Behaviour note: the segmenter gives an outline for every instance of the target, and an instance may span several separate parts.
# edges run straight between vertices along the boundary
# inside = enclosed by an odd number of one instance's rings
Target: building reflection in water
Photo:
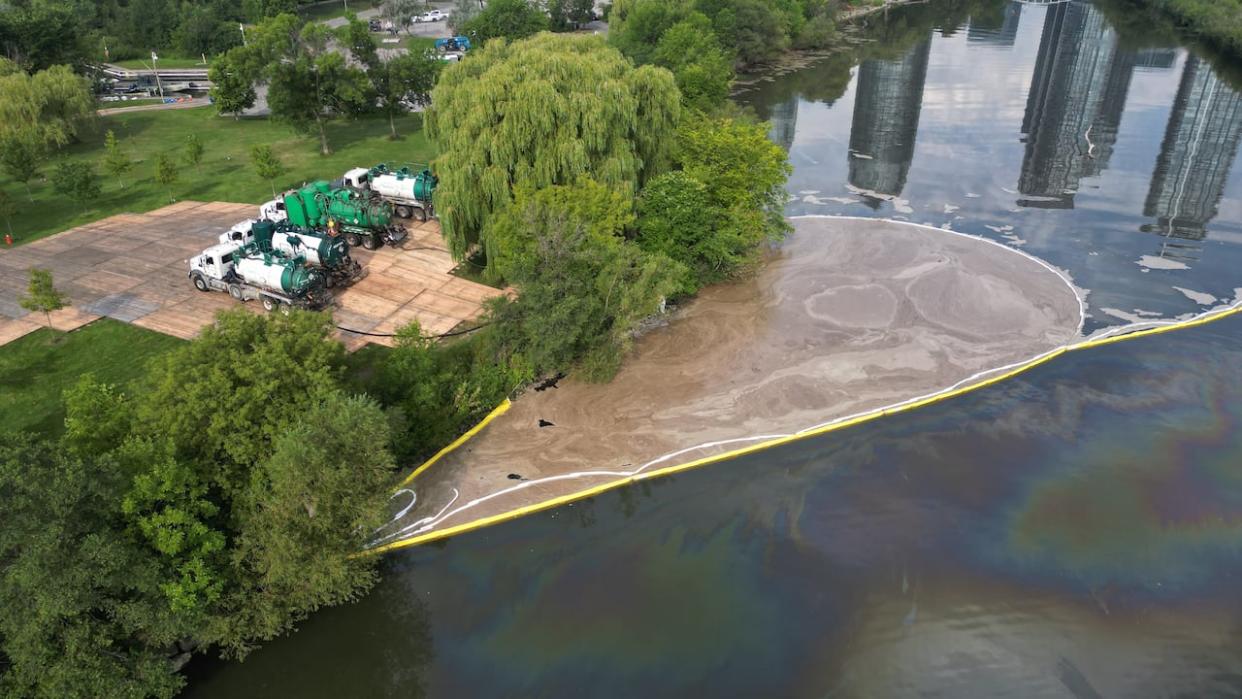
[[[882,60],[870,59],[862,62],[858,70],[853,118],[851,126],[848,181],[854,188],[881,195],[898,196],[904,188],[913,157],[927,72],[931,41],[930,36],[911,49],[900,60]],[[881,201],[874,197],[863,197],[868,205],[877,209]]]
[[[1167,238],[1163,252],[1167,256],[1185,256],[1198,246],[1177,241],[1199,241],[1205,237],[1207,225],[1216,215],[1242,136],[1242,96],[1222,81],[1208,65],[1193,55],[1188,55],[1145,204],[1144,215],[1156,219],[1156,223],[1143,226],[1143,231],[1159,233]]]
[[[1136,51],[1134,61],[1136,68],[1159,70],[1168,70],[1173,68],[1176,62],[1177,50],[1173,48],[1144,48]]]
[[[795,94],[783,102],[777,103],[770,108],[769,119],[771,125],[769,139],[778,144],[788,153],[793,144],[796,132],[799,103],[799,97]]]
[[[967,40],[971,43],[979,43],[1007,47],[1014,46],[1018,31],[1022,10],[1022,4],[1016,0],[1010,0],[1003,8],[999,26],[990,21],[990,17],[971,15],[967,31]]]
[[[1022,128],[1022,137],[1026,147],[1019,183],[1019,206],[1043,208],[1072,208],[1082,178],[1097,175],[1107,167],[1116,138],[1135,65],[1135,53],[1119,47],[1118,36],[1095,6],[1076,1],[1048,6]]]

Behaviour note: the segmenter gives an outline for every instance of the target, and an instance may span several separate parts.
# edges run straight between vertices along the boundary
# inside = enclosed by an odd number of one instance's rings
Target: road
[[[134,106],[109,108],[97,110],[98,116],[105,116],[114,114],[131,112],[195,108],[207,106],[211,104],[210,100],[206,97],[201,97],[179,102],[138,105]]]

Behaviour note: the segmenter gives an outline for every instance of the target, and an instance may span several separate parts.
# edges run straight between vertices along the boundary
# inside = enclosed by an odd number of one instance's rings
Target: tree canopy
[[[530,0],[490,0],[482,10],[475,14],[460,27],[462,32],[481,43],[485,43],[493,39],[502,38],[513,40],[528,37],[549,28],[549,17],[542,8]]]
[[[478,238],[491,213],[511,201],[515,188],[570,184],[585,176],[633,197],[645,181],[664,168],[681,105],[673,76],[663,69],[647,66],[635,69],[620,53],[606,46],[602,37],[542,34],[519,42],[495,41],[445,71],[432,94],[432,105],[427,115],[427,128],[441,151],[435,165],[440,181],[436,196],[442,227],[452,252],[460,258]]]
[[[375,581],[374,560],[354,556],[385,517],[388,489],[396,464],[390,449],[390,420],[371,398],[347,395],[341,379],[343,347],[327,336],[332,324],[325,315],[300,312],[263,318],[240,310],[225,313],[198,338],[159,358],[131,394],[86,376],[65,393],[66,429],[59,441],[0,434],[0,497],[5,503],[5,526],[0,529],[0,692],[5,696],[171,697],[183,683],[174,670],[193,647],[214,647],[229,655],[243,655],[258,641],[274,637],[317,608],[356,598]]]
[[[665,297],[675,290],[680,266],[658,253],[648,253],[626,239],[624,233],[634,220],[629,196],[584,177],[572,185],[556,185],[537,189],[520,187],[513,202],[489,223],[485,231],[498,271],[519,290],[515,299],[495,299],[492,308],[497,328],[493,334],[500,356],[520,354],[523,362],[539,373],[578,367],[585,378],[600,380],[613,377],[637,323],[658,312]]]
[[[638,243],[647,249],[683,263],[686,273],[680,278],[679,292],[692,293],[705,284],[723,280],[752,263],[763,243],[781,239],[790,228],[783,218],[784,186],[790,170],[783,150],[767,138],[765,126],[724,118],[700,117],[688,120],[679,128],[674,157],[681,169],[659,176],[641,193]]]

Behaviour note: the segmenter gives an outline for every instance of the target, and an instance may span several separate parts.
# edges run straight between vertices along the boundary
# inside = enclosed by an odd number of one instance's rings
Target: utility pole
[[[158,56],[154,50],[151,54],[153,70],[155,77],[160,98],[163,99],[164,95],[162,88],[162,84],[159,77],[157,64]]]

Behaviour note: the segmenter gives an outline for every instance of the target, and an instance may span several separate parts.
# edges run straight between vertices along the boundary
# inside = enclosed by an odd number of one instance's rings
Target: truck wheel
[[[423,208],[419,207],[414,209],[414,216],[417,221],[421,222],[425,222],[428,218],[427,213]]]
[[[283,315],[289,316],[293,308],[289,303],[285,303],[281,302],[279,306],[279,312]]]
[[[192,279],[194,287],[201,292],[205,292],[209,291],[208,285],[202,275],[196,274]]]
[[[368,235],[362,240],[363,247],[368,250],[377,250],[380,246],[380,242],[377,236],[373,235]]]
[[[411,210],[410,207],[403,205],[399,205],[395,207],[394,213],[401,218],[410,218],[411,214]]]
[[[361,237],[356,233],[346,233],[346,241],[348,245],[352,247],[356,247],[360,245],[362,241]]]
[[[278,302],[274,299],[268,296],[262,296],[262,305],[265,310],[270,312],[274,310],[277,306]]]
[[[235,284],[229,284],[228,289],[229,293],[235,300],[242,301],[243,297],[241,288]]]

